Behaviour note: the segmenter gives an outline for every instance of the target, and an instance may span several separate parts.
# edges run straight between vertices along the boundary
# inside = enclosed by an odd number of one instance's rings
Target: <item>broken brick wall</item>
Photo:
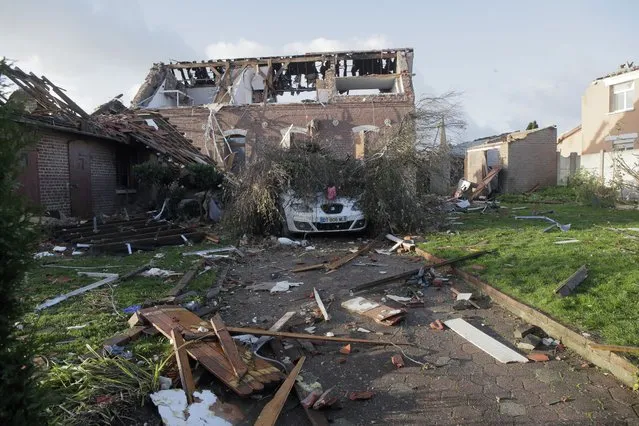
[[[342,157],[355,156],[356,150],[355,145],[362,127],[367,130],[378,128],[381,135],[390,131],[415,109],[411,98],[394,101],[389,98],[382,100],[375,96],[357,96],[358,102],[341,102],[323,105],[314,103],[278,104],[235,106],[226,106],[216,113],[216,117],[223,131],[228,132],[233,131],[246,132],[247,156],[262,144],[279,145],[288,128],[293,125],[293,139],[304,130],[304,136]],[[204,135],[210,111],[205,107],[163,109],[159,111],[205,154]],[[208,144],[209,155],[214,156],[214,148],[211,140]],[[309,128],[313,120],[313,129]],[[215,135],[219,139],[219,131]]]
[[[557,132],[556,127],[549,127],[530,132],[522,139],[509,143],[508,162],[504,178],[504,193],[519,193],[528,191],[537,184],[542,188],[557,185],[557,158],[556,149]]]

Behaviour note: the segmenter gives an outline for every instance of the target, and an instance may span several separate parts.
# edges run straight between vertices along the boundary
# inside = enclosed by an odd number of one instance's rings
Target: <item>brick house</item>
[[[303,55],[238,59],[221,59],[202,62],[180,62],[168,64],[155,64],[132,102],[134,108],[158,111],[189,138],[197,148],[227,168],[237,167],[256,158],[256,152],[265,144],[278,145],[285,149],[294,144],[313,143],[328,148],[339,155],[360,158],[378,139],[396,126],[416,109],[412,83],[413,48],[372,51],[313,53]]]
[[[98,109],[97,114],[90,116],[80,108],[49,80],[24,73],[18,68],[7,68],[0,71],[20,88],[9,98],[8,102],[19,101],[24,110],[15,116],[15,120],[25,126],[25,131],[32,131],[37,141],[33,149],[23,154],[24,169],[20,179],[20,191],[34,203],[46,211],[56,211],[66,215],[86,218],[95,215],[113,213],[118,207],[126,204],[136,193],[132,172],[132,165],[151,159],[182,165],[195,162],[210,163],[210,159],[202,155],[180,133],[157,114],[129,112],[120,104],[116,111],[104,105]]]
[[[464,168],[464,178],[472,182],[480,182],[490,169],[495,166],[502,166],[498,181],[499,190],[503,193],[520,193],[528,191],[537,185],[541,188],[556,185],[557,164],[556,145],[556,139],[557,135],[556,126],[551,126],[544,128],[508,133],[476,140],[467,144]]]

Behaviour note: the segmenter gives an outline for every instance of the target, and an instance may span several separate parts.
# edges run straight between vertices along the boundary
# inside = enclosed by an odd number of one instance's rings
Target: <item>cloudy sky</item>
[[[299,53],[311,51],[411,47],[415,48],[414,83],[418,93],[431,94],[452,90],[460,91],[469,126],[464,138],[471,139],[505,131],[523,129],[529,121],[536,120],[541,126],[557,124],[561,133],[579,123],[581,95],[591,80],[616,69],[621,63],[638,59],[636,46],[639,30],[635,18],[639,13],[639,3],[632,0],[542,0],[527,2],[507,0],[405,1],[366,0],[305,2],[282,0],[275,2],[245,0],[238,2],[211,0],[206,2],[154,0],[64,0],[53,2],[26,0],[16,1],[0,0],[3,24],[0,34],[0,55],[13,59],[21,69],[45,75],[68,91],[71,97],[88,111],[121,93],[128,104],[153,62]]]

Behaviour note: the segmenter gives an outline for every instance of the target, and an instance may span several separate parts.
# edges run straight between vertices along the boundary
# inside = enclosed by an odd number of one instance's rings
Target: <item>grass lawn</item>
[[[485,281],[504,292],[548,314],[566,325],[583,332],[590,333],[594,339],[607,344],[630,345],[639,346],[639,232],[627,230],[620,232],[608,228],[639,228],[639,211],[625,211],[578,205],[574,203],[550,204],[537,203],[543,194],[532,197],[504,197],[501,206],[505,208],[456,214],[463,223],[451,227],[459,233],[438,233],[427,236],[428,241],[420,246],[425,250],[440,257],[449,258],[467,253],[471,250],[497,250],[496,254],[487,255],[461,265],[463,269],[478,275]],[[584,264],[588,267],[588,278],[568,297],[560,298],[554,292],[558,285]],[[514,220],[515,215],[531,215],[533,210],[555,212],[544,214],[563,224],[572,224],[571,231],[565,232],[555,229],[546,233],[541,232],[551,223],[539,220]],[[580,243],[559,245],[553,243],[569,239],[579,239]],[[485,270],[471,270],[470,266],[476,264],[485,265]],[[521,210],[511,210],[516,207],[527,207]],[[555,195],[556,189],[546,194]]]
[[[165,296],[180,277],[163,278],[137,276],[123,283],[116,282],[71,298],[38,313],[34,312],[34,307],[45,300],[100,280],[78,275],[75,269],[46,267],[42,264],[31,268],[21,290],[21,297],[26,311],[20,323],[23,327],[20,334],[35,344],[39,353],[49,359],[66,360],[87,353],[87,343],[99,351],[104,340],[128,328],[127,319],[131,316],[122,312],[124,308],[150,300],[157,300]],[[185,273],[200,257],[193,256],[183,257],[182,252],[212,247],[209,243],[191,247],[164,247],[154,252],[138,253],[128,256],[45,257],[42,262],[57,266],[92,267],[82,271],[103,272],[124,274],[152,260],[154,267]],[[129,345],[134,354],[149,357],[156,355],[162,357],[171,350],[168,341],[160,336],[149,337],[145,336]],[[214,269],[196,277],[184,291],[196,290],[203,299],[215,277]],[[156,253],[163,253],[165,257],[153,258]],[[67,328],[87,325],[82,328]]]

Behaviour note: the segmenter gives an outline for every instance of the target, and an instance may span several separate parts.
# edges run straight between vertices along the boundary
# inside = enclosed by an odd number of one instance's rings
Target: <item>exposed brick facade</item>
[[[503,168],[498,179],[503,193],[519,193],[527,191],[538,184],[542,187],[555,186],[557,177],[556,126],[531,131],[517,132],[509,134],[504,142],[489,144],[485,147],[479,146],[472,148],[467,151],[465,163],[465,178],[474,182],[479,182],[484,174],[484,168],[486,164],[485,155],[488,148],[497,149],[499,153],[499,163]]]
[[[92,205],[94,214],[112,214],[116,206],[116,161],[115,142],[112,143],[99,141],[90,141],[91,157],[91,181]]]
[[[505,192],[512,193],[526,192],[538,183],[542,188],[556,185],[557,177],[557,161],[556,148],[557,132],[554,126],[529,133],[524,140],[512,142],[509,146],[505,176]]]
[[[40,205],[46,210],[57,210],[67,215],[71,215],[71,206],[69,190],[69,168],[68,145],[71,135],[65,133],[54,131],[44,131],[40,133],[41,137],[37,145],[40,189]]]
[[[306,130],[313,119],[317,129],[312,131],[313,140],[342,156],[350,155],[355,156],[355,143],[359,135],[352,130],[360,126],[376,126],[383,135],[394,127],[408,114],[415,110],[411,98],[394,101],[392,97],[376,96],[356,96],[358,101],[332,103],[323,105],[312,103],[252,105],[240,106],[226,106],[216,113],[216,117],[223,131],[240,130],[246,132],[247,156],[254,152],[254,148],[262,144],[279,144],[288,128],[293,125],[293,136],[302,129]],[[183,132],[205,154],[204,137],[209,111],[206,107],[188,107],[186,108],[169,108],[160,110],[163,116],[168,117],[171,123]],[[214,157],[212,142],[209,142],[209,154]]]
[[[40,188],[40,198],[39,203],[44,210],[58,210],[66,215],[72,215],[70,188],[69,157],[69,142],[81,139],[76,134],[53,130],[41,130],[38,134],[40,138],[36,148],[38,155],[38,172]],[[117,142],[90,138],[84,139],[89,145],[90,157],[91,200],[87,200],[91,205],[94,214],[112,214],[116,207],[116,170],[115,155]]]

